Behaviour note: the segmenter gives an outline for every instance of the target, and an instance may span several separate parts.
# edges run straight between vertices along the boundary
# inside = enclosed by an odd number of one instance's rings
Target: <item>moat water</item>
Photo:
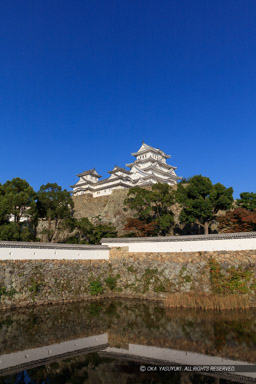
[[[72,304],[45,306],[0,312],[0,383],[11,384],[53,384],[79,384],[90,383],[94,384],[115,383],[128,384],[143,383],[147,384],[168,383],[182,384],[197,383],[247,383],[256,382],[256,311],[225,311],[221,312],[172,309],[167,309],[159,304],[142,301],[115,300],[100,302],[83,302]],[[200,369],[204,372],[195,373],[194,369]],[[223,372],[225,366],[228,372]]]

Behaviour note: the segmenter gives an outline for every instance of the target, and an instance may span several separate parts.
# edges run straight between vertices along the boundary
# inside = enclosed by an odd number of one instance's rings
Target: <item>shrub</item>
[[[14,288],[11,288],[8,292],[6,288],[7,287],[0,287],[0,299],[1,297],[1,296],[5,296],[10,297],[14,296],[17,292],[16,291]]]
[[[101,282],[98,280],[94,280],[96,281],[91,281],[90,284],[90,294],[93,295],[101,294],[103,292],[103,288]]]
[[[110,276],[106,278],[105,281],[105,282],[110,289],[110,290],[114,290],[116,288],[117,284],[117,277],[114,277]]]

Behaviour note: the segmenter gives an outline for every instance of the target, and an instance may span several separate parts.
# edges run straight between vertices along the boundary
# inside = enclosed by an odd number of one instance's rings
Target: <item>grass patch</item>
[[[5,288],[7,287],[0,287],[0,299],[3,296],[9,297],[13,297],[17,292],[14,288],[11,288],[9,291]]]
[[[250,308],[250,303],[249,298],[245,295],[239,295],[231,294],[227,295],[213,294],[198,294],[190,292],[191,293],[179,293],[169,294],[164,301],[164,305],[167,307],[175,307],[188,308],[205,309],[203,310],[212,309],[217,310],[243,308],[242,309]]]

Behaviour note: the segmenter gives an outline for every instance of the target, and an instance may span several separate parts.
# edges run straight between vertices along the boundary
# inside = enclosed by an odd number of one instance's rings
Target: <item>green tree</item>
[[[139,187],[131,188],[128,193],[128,196],[124,203],[127,207],[135,212],[136,217],[140,220],[145,224],[153,223],[155,224],[156,234],[161,235],[166,235],[169,231],[173,224],[173,216],[172,207],[174,203],[174,193],[171,187],[167,184],[159,184],[161,183],[153,185],[151,190],[144,189]]]
[[[36,195],[32,187],[26,182],[28,181],[19,178],[15,178],[0,186],[0,238],[3,240],[16,241],[20,240],[27,241],[35,240],[35,231],[34,224],[36,216],[36,202],[35,204]]]
[[[115,227],[109,224],[105,224],[101,223],[95,224],[91,223],[88,218],[82,218],[78,220],[74,218],[73,222],[66,222],[70,230],[72,231],[76,230],[74,235],[68,238],[66,242],[69,243],[96,244],[100,244],[101,239],[104,237],[117,237],[117,232]]]
[[[242,192],[240,195],[240,199],[237,200],[237,205],[242,208],[244,208],[250,211],[252,211],[256,210],[256,193],[250,192]]]
[[[216,219],[217,213],[221,210],[228,210],[232,206],[233,200],[233,188],[227,188],[219,183],[213,185],[209,178],[198,175],[191,178],[186,186],[180,183],[177,190],[176,195],[177,200],[183,208],[180,215],[180,223],[196,223],[204,229],[204,233],[208,235],[209,227],[212,221]]]
[[[138,219],[147,222],[151,221],[152,213],[150,204],[151,200],[151,191],[138,187],[134,187],[129,190],[127,197],[124,202],[125,207],[126,205],[125,211],[128,208],[135,212],[136,215]]]
[[[168,184],[159,184],[152,185],[151,197],[152,195],[151,207],[153,214],[152,220],[156,222],[159,230],[159,234],[164,235],[168,233],[174,222],[173,218],[174,216],[172,211],[172,207],[175,201],[174,198],[174,192]]]
[[[70,194],[66,189],[62,190],[61,186],[55,183],[50,183],[41,186],[37,194],[37,201],[38,213],[40,218],[46,218],[48,222],[47,234],[48,236],[48,241],[51,241],[59,225],[61,219],[68,219],[72,216],[73,206],[74,206],[72,198]],[[52,221],[54,221],[54,228],[52,228]]]
[[[12,215],[14,222],[19,225],[24,218],[26,219],[35,214],[36,202],[35,204],[36,195],[33,189],[26,180],[24,180],[19,178],[15,178],[10,181],[6,181],[6,182],[2,187],[3,193],[6,200],[8,212],[9,215]]]
[[[4,189],[2,185],[0,183],[0,225],[7,223],[8,223],[8,203],[4,193]]]
[[[35,234],[32,227],[30,222],[23,222],[19,227],[17,223],[11,222],[9,223],[0,225],[0,240],[7,241],[27,241],[25,242],[34,241],[35,239]]]
[[[4,241],[19,241],[21,240],[21,236],[19,230],[19,228],[16,223],[12,222],[13,223],[8,223],[0,225],[0,239]]]

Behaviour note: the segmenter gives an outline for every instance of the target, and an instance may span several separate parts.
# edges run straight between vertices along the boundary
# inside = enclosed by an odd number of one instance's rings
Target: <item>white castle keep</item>
[[[96,172],[95,168],[78,174],[79,180],[76,184],[71,186],[74,196],[91,193],[94,197],[109,195],[116,189],[122,189],[131,188],[137,186],[141,187],[159,183],[166,183],[169,185],[175,185],[181,177],[178,177],[175,172],[176,167],[167,164],[166,160],[172,156],[166,154],[162,151],[146,144],[143,142],[139,150],[131,155],[137,159],[134,162],[126,165],[130,170],[115,166],[112,171],[109,171],[110,177],[100,180],[101,176]]]

